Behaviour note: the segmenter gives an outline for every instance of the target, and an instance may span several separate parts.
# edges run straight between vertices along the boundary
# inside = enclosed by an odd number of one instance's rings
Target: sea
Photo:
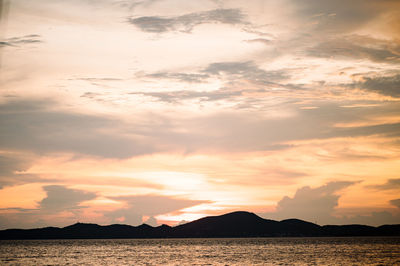
[[[100,239],[52,240],[0,240],[0,265],[400,265],[400,237],[341,237],[317,238],[254,238],[192,239]]]

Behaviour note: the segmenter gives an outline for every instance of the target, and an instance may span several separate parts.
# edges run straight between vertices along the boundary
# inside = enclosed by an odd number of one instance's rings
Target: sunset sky
[[[102,224],[176,224],[210,215],[217,215],[238,210],[250,211],[269,219],[297,218],[320,224],[340,224],[359,223],[373,225],[400,223],[400,1],[396,0],[245,0],[34,0],[1,0],[0,56],[0,229],[68,225],[78,221]]]

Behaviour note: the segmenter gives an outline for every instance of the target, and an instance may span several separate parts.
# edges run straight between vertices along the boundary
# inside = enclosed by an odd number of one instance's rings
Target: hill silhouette
[[[185,224],[172,227],[165,225],[155,227],[145,224],[138,226],[134,226],[118,224],[103,226],[87,223],[77,223],[63,228],[51,227],[32,229],[9,229],[0,231],[0,239],[88,239],[92,238],[96,239],[119,238],[206,238],[229,237],[306,237],[329,236],[400,236],[400,224],[375,227],[363,225],[328,225],[322,226],[312,223],[296,219],[290,219],[279,221],[264,219],[253,213],[243,211],[239,211],[217,216],[211,216],[202,218]]]

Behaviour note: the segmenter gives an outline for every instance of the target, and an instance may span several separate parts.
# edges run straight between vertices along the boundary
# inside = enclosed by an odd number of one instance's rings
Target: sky
[[[47,226],[65,226],[78,222],[105,224],[118,223],[136,225],[147,223],[154,226],[164,224],[175,225],[207,216],[242,210],[253,212],[267,219],[299,218],[322,225],[358,223],[372,225],[400,223],[400,1],[394,0],[280,0],[201,0],[197,1],[177,0],[1,0],[0,61],[0,228],[29,228]]]

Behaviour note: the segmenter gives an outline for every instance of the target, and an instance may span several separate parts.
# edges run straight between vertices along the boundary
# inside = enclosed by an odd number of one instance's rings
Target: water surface
[[[231,239],[132,239],[82,240],[14,240],[0,241],[0,265],[7,265],[400,265],[400,237],[343,237],[341,238],[253,238]]]

